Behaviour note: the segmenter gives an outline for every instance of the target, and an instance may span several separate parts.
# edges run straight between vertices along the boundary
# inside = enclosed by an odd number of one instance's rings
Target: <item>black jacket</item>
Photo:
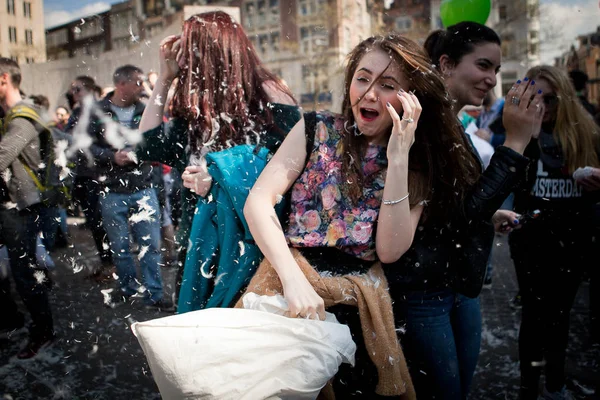
[[[94,142],[89,149],[94,159],[94,168],[99,180],[104,186],[109,188],[111,192],[129,194],[148,188],[152,186],[152,176],[153,168],[149,162],[142,162],[120,166],[115,163],[114,157],[117,150],[106,140],[106,126],[97,116],[93,116],[90,120],[88,132],[94,140]],[[96,104],[100,111],[118,124],[118,121],[111,108],[110,100],[112,93]],[[135,104],[131,129],[138,129],[141,118],[145,108],[144,104],[138,101]]]
[[[384,265],[391,289],[397,295],[402,292],[413,291],[434,291],[449,288],[470,297],[478,296],[482,286],[486,267],[493,243],[494,229],[490,219],[506,198],[524,177],[528,166],[528,159],[507,147],[499,146],[496,150],[487,169],[483,173],[466,198],[462,210],[456,210],[456,217],[449,221],[429,218],[418,226],[412,245],[409,249],[397,262]]]

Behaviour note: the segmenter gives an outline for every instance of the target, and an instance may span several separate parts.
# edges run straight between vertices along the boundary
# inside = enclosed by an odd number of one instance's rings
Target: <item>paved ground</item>
[[[26,338],[24,333],[18,333],[8,340],[0,340],[0,397],[6,399],[160,399],[159,395],[140,347],[129,327],[130,322],[157,318],[168,314],[145,310],[141,304],[126,305],[116,309],[104,308],[101,290],[113,287],[111,283],[100,285],[84,278],[87,270],[97,262],[90,234],[76,226],[70,226],[74,246],[54,253],[57,266],[54,276],[56,284],[51,296],[59,339],[57,344],[34,360],[17,362],[13,356]],[[518,369],[516,340],[520,315],[507,305],[516,292],[516,282],[505,242],[499,240],[494,255],[495,270],[493,288],[482,293],[482,303],[484,322],[482,350],[478,369],[474,381],[471,399],[517,399]],[[588,333],[588,285],[583,283],[573,311],[568,366],[570,381],[580,399],[591,398],[595,375],[598,370],[599,348],[592,346]],[[173,293],[174,268],[162,268],[167,293]]]

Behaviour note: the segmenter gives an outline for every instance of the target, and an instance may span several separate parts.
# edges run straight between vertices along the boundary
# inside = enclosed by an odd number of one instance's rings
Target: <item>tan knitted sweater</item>
[[[338,277],[321,277],[297,249],[291,249],[294,257],[303,272],[319,296],[323,298],[326,308],[338,304],[353,305],[358,307],[365,345],[378,371],[378,384],[375,393],[385,396],[400,396],[405,400],[414,400],[416,396],[403,353],[396,335],[391,299],[389,294],[387,281],[380,263],[373,265],[365,275],[350,275]],[[261,264],[246,290],[262,295],[283,294],[282,285],[276,272],[266,258]],[[331,398],[331,388],[326,388],[326,397]],[[239,300],[235,307],[240,309],[243,303]]]

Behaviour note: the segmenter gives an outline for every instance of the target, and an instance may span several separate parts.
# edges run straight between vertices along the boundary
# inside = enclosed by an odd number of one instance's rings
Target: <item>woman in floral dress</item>
[[[396,261],[411,245],[419,220],[432,212],[441,212],[464,195],[465,190],[478,176],[478,161],[468,150],[468,143],[453,118],[450,101],[446,96],[442,79],[430,66],[427,56],[414,42],[397,35],[367,38],[350,53],[346,74],[342,115],[325,112],[305,116],[292,130],[256,182],[246,203],[244,213],[255,241],[278,274],[292,316],[324,320],[324,303],[303,274],[288,247],[296,247],[318,272],[338,275],[364,273],[378,260],[388,263]],[[361,343],[361,331],[356,308],[338,305],[328,309],[343,323],[348,324],[358,346],[356,367],[340,371],[334,384],[336,395],[345,398],[352,396],[374,398],[375,372]],[[274,207],[291,190],[290,222],[284,228],[277,218]],[[426,199],[431,201],[431,206],[423,207]]]

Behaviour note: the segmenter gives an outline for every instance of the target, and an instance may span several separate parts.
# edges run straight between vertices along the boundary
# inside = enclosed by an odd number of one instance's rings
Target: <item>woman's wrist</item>
[[[156,83],[158,85],[167,86],[171,87],[170,86],[175,78],[173,77],[168,76],[163,73],[160,73]]]
[[[521,154],[523,154],[523,153],[529,142],[529,140],[516,139],[512,137],[510,137],[507,132],[507,137],[503,145]]]

